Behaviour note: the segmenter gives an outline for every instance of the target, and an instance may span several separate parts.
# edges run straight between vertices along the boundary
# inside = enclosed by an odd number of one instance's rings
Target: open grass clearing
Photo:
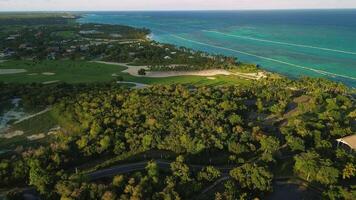
[[[209,79],[205,76],[191,76],[193,75],[181,76],[152,78],[148,77],[133,76],[125,72],[130,66],[122,66],[121,64],[97,62],[78,61],[66,60],[61,60],[57,61],[43,61],[39,62],[27,61],[8,61],[0,64],[0,69],[21,68],[27,70],[27,73],[19,74],[0,75],[0,81],[12,83],[30,83],[34,82],[48,84],[59,82],[74,83],[108,82],[116,80],[118,76],[122,77],[124,82],[131,82],[143,84],[179,84],[202,85],[206,85],[217,86],[222,85],[245,84],[251,83],[250,81],[243,78],[231,75],[217,75],[213,77],[216,79]]]
[[[16,124],[13,124],[9,130],[8,133],[19,131],[22,131],[21,135],[14,136],[8,139],[2,138],[0,140],[0,150],[9,149],[15,149],[18,145],[25,146],[29,146],[37,144],[43,142],[45,142],[48,137],[40,138],[36,138],[37,139],[32,141],[27,137],[34,138],[36,137],[30,137],[33,136],[38,135],[42,133],[47,133],[51,129],[57,126],[57,120],[52,116],[51,111],[45,112],[22,121]]]

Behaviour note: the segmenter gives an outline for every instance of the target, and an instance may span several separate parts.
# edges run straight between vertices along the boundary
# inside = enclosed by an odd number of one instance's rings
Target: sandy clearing
[[[162,72],[154,71],[148,71],[144,77],[161,78],[165,77],[184,76],[204,76],[209,77],[217,75],[231,75],[231,73],[225,70],[216,69],[212,69],[210,70],[192,71],[166,71]]]
[[[150,85],[134,82],[120,81],[116,82],[118,83],[121,84],[119,83],[130,84],[134,84],[135,86],[131,88],[136,89],[141,89],[149,86]]]
[[[13,131],[5,134],[1,134],[0,137],[1,138],[10,139],[14,137],[23,135],[24,133],[23,131],[17,130],[15,131]]]
[[[207,79],[212,80],[216,80],[216,77],[207,77]]]
[[[0,75],[7,74],[14,74],[27,72],[27,70],[23,69],[0,69]]]
[[[121,72],[127,73],[133,76],[140,77],[161,78],[167,77],[184,76],[201,76],[210,77],[218,75],[233,75],[238,76],[242,78],[253,80],[258,80],[262,78],[266,78],[267,76],[265,72],[249,73],[236,72],[232,72],[222,69],[200,70],[202,71],[148,71],[147,70],[146,75],[142,76],[143,75],[138,75],[138,71],[141,69],[149,70],[148,66],[132,66],[125,63],[106,62],[104,61],[96,61],[94,62],[105,64],[115,65],[127,67],[127,69]]]
[[[59,82],[59,80],[52,80],[54,81],[50,81],[42,82],[42,84],[47,85],[47,84],[51,84]]]
[[[42,75],[51,76],[56,74],[52,72],[43,72]]]
[[[38,75],[38,73],[30,73],[32,74],[28,74],[26,75],[33,76]]]
[[[60,126],[56,126],[56,127],[50,129],[47,133],[48,136],[55,135],[59,134],[58,133],[61,129],[61,127]]]
[[[41,134],[35,134],[27,137],[28,140],[32,141],[41,139],[46,137],[47,136],[43,133],[39,133]]]

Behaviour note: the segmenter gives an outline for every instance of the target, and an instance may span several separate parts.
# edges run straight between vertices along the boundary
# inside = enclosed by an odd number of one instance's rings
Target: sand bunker
[[[38,73],[30,73],[32,74],[28,74],[26,75],[33,76],[38,75]]]
[[[0,75],[7,74],[14,74],[27,72],[27,70],[23,69],[0,69]]]
[[[53,135],[57,135],[58,133],[61,129],[61,127],[60,126],[56,126],[56,127],[50,129],[47,134],[49,136]]]
[[[146,72],[148,73],[144,76],[147,77],[152,77],[156,78],[165,77],[184,76],[209,76],[207,77],[218,75],[231,75],[231,73],[225,70],[216,69],[212,69],[212,70],[191,71],[170,71],[158,72],[159,71]]]
[[[43,72],[42,75],[50,76],[55,75],[55,73],[49,72]]]
[[[216,78],[214,77],[207,77],[207,79],[212,80],[216,80]]]
[[[148,71],[147,70],[146,75],[142,76],[143,75],[138,75],[138,71],[141,69],[149,70],[148,66],[133,66],[129,65],[126,63],[116,63],[112,62],[96,61],[98,63],[114,65],[122,66],[127,67],[127,69],[121,72],[127,73],[133,76],[140,77],[162,78],[165,77],[186,76],[203,76],[210,77],[218,75],[233,75],[246,79],[254,80],[258,80],[262,78],[266,78],[267,76],[265,72],[249,73],[236,72],[232,72],[222,69],[215,69],[196,71]]]
[[[15,131],[0,135],[0,138],[10,139],[14,137],[23,135],[24,133],[23,131],[17,130]]]
[[[28,140],[32,141],[41,139],[46,137],[47,136],[43,133],[38,134],[32,135],[27,137]]]
[[[59,80],[52,80],[54,81],[50,81],[42,82],[42,84],[47,85],[47,84],[51,84],[59,82]]]

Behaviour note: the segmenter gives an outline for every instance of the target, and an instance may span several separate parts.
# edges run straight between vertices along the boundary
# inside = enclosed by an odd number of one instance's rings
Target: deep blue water
[[[286,11],[183,11],[131,12],[94,12],[85,14],[78,22],[85,23],[92,22],[96,23],[119,24],[148,28],[152,30],[153,38],[158,41],[205,51],[212,53],[236,56],[241,61],[259,64],[267,70],[277,72],[292,77],[308,76],[323,77],[333,80],[342,82],[351,87],[356,87],[356,10],[290,10]]]

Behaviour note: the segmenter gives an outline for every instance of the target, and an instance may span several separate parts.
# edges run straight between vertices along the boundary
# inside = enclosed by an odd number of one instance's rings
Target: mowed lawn
[[[60,61],[42,61],[38,62],[28,61],[7,61],[0,64],[0,69],[23,69],[27,70],[26,72],[14,74],[0,74],[0,81],[12,83],[30,83],[34,82],[41,83],[61,82],[72,83],[82,83],[105,82],[113,81],[117,79],[116,76],[120,76],[126,81],[148,84],[181,84],[204,85],[217,85],[247,84],[252,82],[233,76],[226,76],[222,75],[214,76],[215,80],[208,79],[207,77],[193,76],[184,76],[159,78],[136,77],[126,73],[121,72],[128,68],[123,66],[106,64],[93,62],[83,61],[62,60]]]
[[[80,61],[76,61],[66,60],[64,61],[42,61],[38,62],[28,61],[7,61],[0,64],[0,69],[23,69],[27,70],[27,72],[15,74],[0,74],[0,81],[6,82],[17,83],[25,83],[38,82],[42,83],[52,81],[58,81],[70,83],[80,83],[99,82],[103,82],[110,81],[115,79],[112,74],[121,72],[127,68],[119,66],[111,65],[106,65],[92,62]]]

